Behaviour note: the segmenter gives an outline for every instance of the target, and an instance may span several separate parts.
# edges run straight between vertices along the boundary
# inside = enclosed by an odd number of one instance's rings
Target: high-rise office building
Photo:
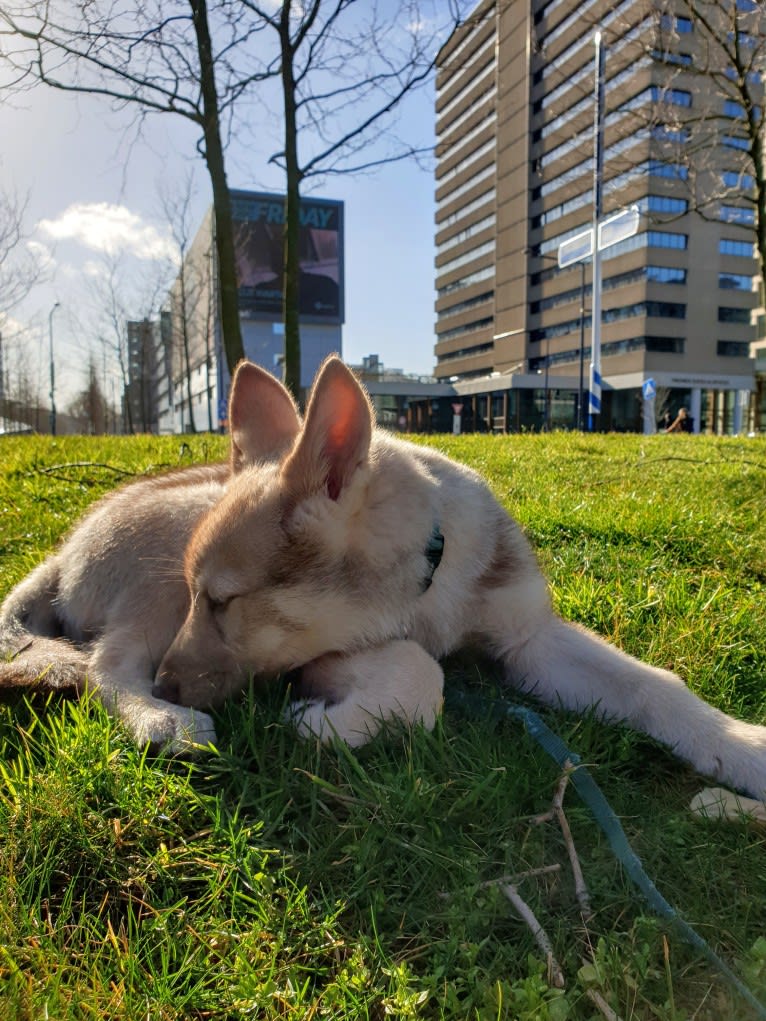
[[[604,386],[601,428],[632,429],[640,425],[642,385],[652,379],[660,405],[689,406],[696,427],[728,432],[742,418],[754,384],[752,311],[757,304],[752,181],[743,170],[742,108],[710,77],[697,74],[703,45],[692,21],[651,0],[532,0],[483,0],[442,49],[438,62],[436,110],[437,146],[436,197],[436,377],[493,391],[508,377],[545,375],[545,401],[559,380],[578,380],[582,358],[586,390],[591,350],[591,260],[558,269],[558,246],[592,227],[594,212],[595,33],[600,30],[604,55],[602,219],[634,204],[640,211],[638,233],[601,251],[601,351]],[[744,32],[764,30],[762,5],[738,0]],[[699,149],[704,125],[710,134],[705,164],[690,152]],[[706,216],[701,216],[690,199],[708,188]]]

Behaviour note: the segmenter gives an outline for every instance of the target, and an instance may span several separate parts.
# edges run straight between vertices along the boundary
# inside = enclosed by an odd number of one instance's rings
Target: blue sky
[[[61,302],[52,319],[59,409],[83,384],[89,353],[116,378],[116,363],[97,338],[107,329],[100,314],[106,258],[113,260],[120,299],[141,314],[142,296],[167,275],[167,228],[160,195],[162,188],[179,189],[190,174],[194,182],[193,218],[196,227],[209,203],[209,183],[202,161],[194,154],[194,132],[178,118],[160,115],[148,120],[138,141],[131,127],[132,113],[113,113],[107,101],[39,88],[0,104],[0,135],[6,142],[0,155],[0,190],[26,201],[25,223],[29,241],[48,267],[47,276],[2,327],[6,348],[15,344],[47,398],[49,315],[55,301]],[[433,370],[433,259],[434,187],[432,174],[409,161],[359,176],[336,176],[311,189],[314,194],[345,201],[346,318],[343,355],[349,362],[359,362],[365,354],[377,353],[386,366],[426,375]],[[282,172],[266,163],[273,146],[267,139],[260,153],[251,139],[232,142],[227,158],[230,187],[282,191]],[[422,145],[433,144],[433,90],[429,86],[407,102],[403,127]]]

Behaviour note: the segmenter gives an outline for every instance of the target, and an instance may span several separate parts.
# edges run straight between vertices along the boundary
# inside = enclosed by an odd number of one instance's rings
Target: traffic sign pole
[[[600,342],[601,320],[601,259],[598,233],[602,210],[603,142],[604,56],[601,33],[597,32],[594,38],[595,46],[595,103],[594,126],[593,234],[593,240],[592,303],[592,334],[588,418],[589,431],[594,428],[594,417],[601,414],[601,353]]]
[[[638,206],[634,205],[602,221],[603,143],[603,111],[605,68],[605,53],[602,43],[601,33],[597,32],[594,38],[596,50],[594,134],[593,226],[563,241],[558,247],[558,264],[561,269],[577,263],[583,264],[592,255],[592,271],[591,356],[588,401],[588,430],[594,429],[594,416],[601,413],[602,378],[601,373],[601,251],[636,234],[639,228],[640,214]],[[580,399],[578,403],[578,421],[582,419],[582,366],[584,347],[584,268],[581,289],[581,330],[580,347],[581,369]]]

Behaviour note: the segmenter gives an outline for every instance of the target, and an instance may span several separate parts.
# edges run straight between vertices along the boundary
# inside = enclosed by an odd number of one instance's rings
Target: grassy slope
[[[585,810],[572,792],[565,802],[597,913],[584,933],[567,871],[521,882],[520,888],[547,928],[568,979],[566,996],[548,992],[536,945],[497,890],[482,882],[566,859],[558,831],[530,820],[549,805],[557,771],[515,725],[448,714],[432,735],[397,733],[355,754],[296,743],[279,720],[280,694],[231,706],[219,717],[220,754],[193,765],[140,756],[96,705],[0,706],[0,1017],[117,1018],[372,1017],[586,1019],[598,1016],[583,988],[594,983],[622,1018],[748,1018],[748,1012],[721,981],[669,932],[646,915]],[[537,547],[561,613],[595,628],[637,655],[676,669],[705,697],[731,712],[765,722],[766,442],[695,438],[561,436],[433,438],[432,443],[482,471]],[[699,931],[766,996],[766,878],[763,831],[694,822],[685,808],[701,781],[655,744],[632,733],[549,712],[545,718],[591,766],[653,878]],[[223,440],[200,436],[181,448],[177,439],[5,440],[0,445],[0,586],[4,592],[44,554],[80,510],[120,478],[117,472],[223,456]],[[452,682],[486,683],[479,665],[464,657],[449,666]],[[578,972],[586,955],[595,955],[597,969]]]

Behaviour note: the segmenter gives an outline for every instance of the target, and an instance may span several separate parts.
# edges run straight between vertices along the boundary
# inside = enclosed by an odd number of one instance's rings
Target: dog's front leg
[[[90,662],[89,682],[94,693],[110,712],[119,718],[138,747],[150,746],[177,754],[188,754],[200,746],[205,746],[217,740],[212,718],[205,712],[181,706],[153,697],[151,693],[154,679],[154,664],[151,656],[132,628],[122,630],[114,629],[95,643]]]
[[[444,676],[440,665],[417,642],[398,640],[347,655],[328,654],[303,667],[301,687],[303,698],[290,706],[289,715],[302,737],[318,737],[325,742],[337,737],[352,747],[359,747],[373,738],[388,720],[400,721],[409,725],[419,723],[431,730],[442,706]]]

